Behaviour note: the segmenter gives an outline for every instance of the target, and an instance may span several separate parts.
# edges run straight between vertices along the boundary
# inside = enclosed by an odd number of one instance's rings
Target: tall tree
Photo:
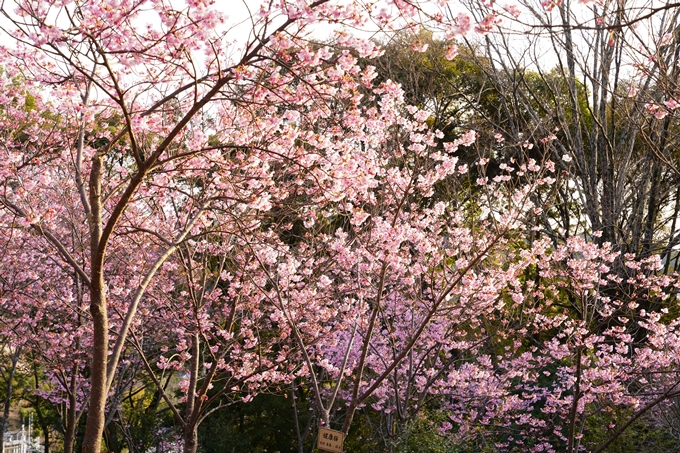
[[[675,187],[678,175],[676,158],[677,126],[675,109],[678,45],[676,30],[679,10],[676,5],[652,4],[640,9],[627,2],[613,2],[577,4],[573,2],[520,2],[513,9],[503,10],[492,5],[470,4],[470,11],[477,17],[493,18],[475,53],[485,71],[487,82],[498,96],[498,121],[491,115],[485,115],[505,136],[508,144],[525,143],[551,156],[570,175],[569,184],[558,189],[562,200],[544,215],[543,223],[548,230],[552,222],[559,222],[568,234],[589,234],[602,230],[601,241],[613,243],[623,252],[644,256],[662,252],[670,262],[672,248],[677,242],[677,199]],[[525,40],[520,47],[511,37],[521,29]],[[558,140],[541,142],[552,135]],[[641,26],[650,33],[640,33]]]

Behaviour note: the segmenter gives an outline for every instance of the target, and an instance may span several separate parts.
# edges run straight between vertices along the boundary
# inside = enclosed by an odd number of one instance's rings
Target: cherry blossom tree
[[[176,259],[168,262],[156,281],[160,283],[149,289],[147,296],[155,302],[142,309],[143,323],[131,331],[131,341],[141,357],[148,373],[158,392],[172,412],[182,432],[185,452],[194,452],[197,448],[199,425],[211,414],[224,407],[252,399],[253,395],[287,383],[295,370],[297,361],[289,357],[291,348],[281,337],[279,325],[272,320],[273,308],[263,301],[263,294],[241,275],[235,264],[253,259],[232,243],[223,248],[213,241],[199,240],[192,245],[185,244],[178,253]],[[174,374],[180,375],[179,388],[182,395],[181,406],[176,400],[174,387],[167,387],[168,379]]]
[[[22,110],[21,98],[4,91],[4,120],[20,126],[9,129],[2,151],[2,222],[9,227],[8,242],[14,242],[13,230],[38,237],[50,250],[56,266],[68,266],[85,288],[84,301],[90,305],[86,327],[91,333],[90,379],[84,452],[99,452],[107,398],[140,304],[159,270],[188,238],[215,229],[216,213],[229,213],[224,222],[239,223],[241,209],[266,211],[283,195],[274,184],[273,169],[304,165],[309,150],[294,141],[307,139],[309,146],[324,147],[324,140],[312,130],[297,132],[301,113],[323,120],[331,109],[351,106],[360,96],[355,89],[362,75],[347,72],[355,66],[346,55],[310,45],[306,40],[312,24],[332,23],[360,27],[375,19],[381,26],[393,19],[423,16],[439,22],[443,17],[429,14],[424,5],[396,2],[388,10],[357,2],[338,4],[325,0],[310,2],[282,2],[264,7],[251,17],[253,28],[247,43],[238,51],[228,42],[222,15],[204,1],[177,6],[164,2],[125,2],[115,6],[107,2],[63,2],[21,1],[2,4],[2,13],[10,22],[4,34],[13,41],[4,51],[5,86],[18,77],[38,108]],[[374,44],[337,29],[338,44],[355,48],[364,58],[376,53]],[[13,267],[26,269],[34,264],[13,253]],[[347,111],[346,127],[357,118]],[[370,80],[370,69],[362,76]]]
[[[21,359],[25,362],[30,356],[34,361],[39,359],[49,384],[36,389],[37,396],[63,408],[64,451],[73,451],[77,422],[83,412],[84,402],[83,386],[86,380],[83,375],[88,363],[86,351],[89,336],[83,320],[83,298],[78,299],[77,279],[59,266],[53,266],[51,252],[41,238],[14,231],[11,225],[3,224],[3,231],[8,232],[12,235],[11,241],[5,242],[4,258],[2,266],[3,286],[0,303],[3,314],[2,321],[2,333],[9,339],[8,350],[23,350],[32,352]],[[34,265],[31,269],[17,270],[12,258],[16,253]],[[36,272],[41,266],[45,266],[42,272]],[[63,282],[59,286],[53,282]]]
[[[522,267],[514,260],[508,241],[524,223],[525,216],[537,210],[528,197],[534,190],[555,180],[547,174],[535,177],[521,188],[510,182],[513,171],[524,176],[544,171],[533,159],[526,165],[513,164],[490,182],[485,175],[472,184],[481,187],[479,202],[438,199],[436,187],[445,181],[463,191],[467,181],[468,166],[457,162],[457,148],[474,145],[475,133],[470,130],[451,143],[437,143],[442,134],[424,123],[430,114],[412,106],[403,106],[401,89],[386,81],[378,106],[360,106],[355,113],[373,116],[372,122],[356,123],[336,138],[350,141],[351,146],[335,147],[345,152],[321,154],[316,179],[304,187],[314,202],[302,218],[296,216],[280,226],[285,232],[301,219],[304,229],[291,244],[272,242],[265,250],[261,242],[252,246],[256,254],[250,275],[261,275],[259,285],[284,317],[302,356],[323,422],[329,427],[334,406],[341,400],[347,405],[341,429],[347,435],[355,413],[372,398],[376,407],[384,407],[387,383],[401,383],[400,373],[410,366],[414,379],[425,379],[430,369],[412,364],[415,351],[437,351],[435,344],[452,342],[445,334],[479,326],[478,315],[494,308],[500,295],[508,286],[519,287],[517,279]],[[395,137],[387,145],[374,141],[375,127],[390,129]],[[460,349],[473,349],[474,340],[457,342]],[[480,174],[484,175],[486,160],[479,159]],[[552,162],[546,162],[547,172],[554,170]],[[342,191],[334,189],[344,179]]]
[[[500,451],[603,451],[641,417],[649,415],[654,408],[677,395],[679,382],[677,359],[677,321],[667,315],[677,307],[677,300],[671,296],[677,285],[677,276],[654,275],[663,267],[657,257],[641,262],[625,258],[631,273],[628,279],[622,281],[612,266],[618,257],[609,244],[598,247],[579,238],[574,238],[554,249],[547,240],[538,241],[534,247],[535,266],[527,269],[532,277],[518,297],[506,299],[506,310],[499,311],[495,330],[489,333],[488,351],[441,375],[427,391],[445,396],[445,414],[450,418],[441,429],[454,433],[459,442],[474,438],[478,427],[484,427],[485,434],[494,433],[495,447]],[[665,308],[652,312],[637,309],[648,298],[657,298]],[[619,288],[612,291],[612,282]]]
[[[477,425],[501,424],[510,430],[523,426],[495,447],[527,451],[529,438],[536,449],[603,451],[630,427],[677,391],[674,339],[674,316],[677,275],[666,277],[674,267],[676,231],[675,150],[676,37],[677,4],[625,8],[621,3],[579,5],[567,2],[520,2],[516,5],[500,5],[493,2],[470,2],[470,11],[483,21],[484,40],[467,42],[465,59],[475,61],[477,97],[456,77],[441,77],[450,83],[446,94],[437,83],[407,74],[405,86],[414,89],[408,95],[438,109],[451,98],[463,99],[450,108],[457,116],[465,105],[476,129],[489,140],[495,134],[501,143],[486,151],[495,165],[512,155],[551,156],[563,171],[552,191],[536,191],[532,200],[546,208],[535,217],[544,230],[534,236],[550,237],[561,254],[568,249],[569,263],[542,256],[545,273],[591,289],[589,294],[573,290],[543,293],[545,315],[528,332],[529,313],[523,304],[516,338],[537,343],[518,352],[526,356],[516,361],[487,345],[487,364],[464,365],[476,379],[466,384],[461,370],[450,393],[458,406],[447,411],[476,416]],[[563,270],[582,261],[582,254],[593,259],[600,252],[572,237],[585,236],[614,249],[602,271],[594,263],[590,275]],[[501,393],[511,399],[520,393],[536,400],[516,408],[521,423],[504,425],[491,414],[495,409],[512,413],[512,403],[495,400]],[[547,394],[552,402],[559,400],[572,412],[544,409],[543,415],[533,417]],[[535,371],[522,375],[522,385],[510,381],[519,377],[508,372],[522,369],[522,360],[537,360]],[[570,354],[551,356],[545,338],[558,344],[567,341]],[[616,420],[596,437],[592,425],[604,419]],[[552,369],[559,362],[573,368],[559,368],[565,384],[557,385]],[[511,328],[504,322],[497,345],[504,346]],[[559,396],[542,387],[547,382],[557,386]],[[486,99],[495,95],[497,102],[489,106]],[[664,331],[664,341],[651,333]],[[588,284],[600,273],[599,284]],[[500,319],[512,318],[511,312],[505,312]],[[557,427],[553,434],[539,435]],[[527,40],[519,46],[517,36]],[[445,117],[448,112],[432,112]],[[656,358],[647,362],[646,354]]]

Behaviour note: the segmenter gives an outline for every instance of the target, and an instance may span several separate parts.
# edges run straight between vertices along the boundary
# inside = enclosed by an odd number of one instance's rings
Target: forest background
[[[233,24],[211,2],[23,0],[3,3],[0,91],[0,393],[3,403],[0,431],[10,430],[10,414],[32,415],[45,452],[302,452],[314,450],[319,426],[344,432],[346,452],[677,451],[680,441],[680,312],[677,299],[680,196],[678,156],[680,5],[666,2],[586,1],[498,2],[280,0],[249,6],[249,18],[237,27],[245,43],[235,43]]]

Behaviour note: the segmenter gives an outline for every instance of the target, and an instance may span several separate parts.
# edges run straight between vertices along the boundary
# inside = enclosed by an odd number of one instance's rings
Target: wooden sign
[[[344,439],[344,433],[342,432],[320,427],[319,429],[317,446],[319,450],[322,450],[335,453],[342,453],[343,451],[342,447]]]

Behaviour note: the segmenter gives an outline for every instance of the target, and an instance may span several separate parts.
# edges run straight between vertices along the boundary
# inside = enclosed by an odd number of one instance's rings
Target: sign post
[[[342,453],[343,451],[344,434],[342,431],[338,431],[320,427],[319,429],[317,446],[319,450],[334,453]]]

